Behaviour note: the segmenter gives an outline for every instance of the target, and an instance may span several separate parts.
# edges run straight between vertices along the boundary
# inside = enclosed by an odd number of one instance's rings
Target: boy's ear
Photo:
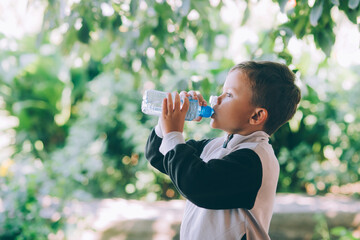
[[[254,125],[258,125],[265,124],[266,121],[268,117],[268,113],[266,109],[264,108],[256,108],[254,113],[253,114],[250,119],[250,124]]]

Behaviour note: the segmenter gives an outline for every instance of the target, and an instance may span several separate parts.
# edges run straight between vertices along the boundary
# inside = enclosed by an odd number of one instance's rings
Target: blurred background
[[[67,202],[109,198],[137,199],[149,202],[181,198],[168,178],[150,168],[143,154],[147,137],[157,121],[156,117],[144,115],[140,109],[143,92],[149,88],[167,91],[198,90],[208,99],[210,95],[219,94],[228,70],[237,63],[246,60],[271,60],[285,63],[296,73],[302,93],[302,101],[294,118],[270,138],[280,163],[281,170],[278,188],[278,193],[302,193],[310,195],[343,195],[360,198],[360,113],[359,109],[360,95],[360,4],[357,0],[165,0],[0,0],[0,239],[48,239],[50,235],[61,232],[64,239],[76,224],[69,227],[67,220],[71,215],[66,207]],[[209,119],[198,123],[190,122],[185,125],[185,138],[217,137],[223,133],[209,128]]]

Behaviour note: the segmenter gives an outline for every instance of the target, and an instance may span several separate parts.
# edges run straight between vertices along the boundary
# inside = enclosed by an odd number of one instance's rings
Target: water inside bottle
[[[162,102],[165,97],[166,97],[166,93],[160,91],[152,90],[146,90],[144,94],[142,104],[142,112],[146,114],[159,116],[161,115],[162,107]]]

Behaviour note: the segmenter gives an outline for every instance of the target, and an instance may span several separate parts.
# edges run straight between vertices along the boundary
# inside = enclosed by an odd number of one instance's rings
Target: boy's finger
[[[166,116],[168,112],[167,99],[168,98],[164,98],[163,100],[162,107],[162,117]]]
[[[187,110],[188,112],[189,106],[189,100],[190,99],[186,98],[184,99],[184,103],[182,107],[181,111],[186,114]]]
[[[167,114],[169,114],[167,115],[172,114],[173,110],[173,102],[171,93],[168,93],[167,100],[167,111],[168,109]]]
[[[174,110],[180,110],[180,97],[178,93],[176,93],[175,96],[175,105],[174,108],[175,106]]]
[[[206,101],[200,93],[198,93],[197,96],[199,101],[199,105],[202,106],[207,106],[207,102]]]
[[[202,117],[200,116],[195,119],[193,120],[197,122],[198,122],[202,120]]]

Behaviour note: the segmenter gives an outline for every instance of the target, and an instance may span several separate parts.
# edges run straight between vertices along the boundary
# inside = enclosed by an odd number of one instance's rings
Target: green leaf
[[[79,40],[80,41],[87,44],[88,42],[89,44],[90,36],[89,34],[90,30],[87,22],[83,17],[82,21],[82,25],[78,32],[77,31],[77,35]]]
[[[278,1],[280,8],[281,12],[284,13],[285,11],[285,7],[288,1],[289,0],[278,0]]]
[[[315,40],[316,41],[318,45],[326,55],[328,57],[330,56],[332,47],[335,41],[335,36],[332,30],[333,29],[327,29],[329,30],[324,29],[314,34]]]
[[[156,3],[154,6],[155,11],[159,14],[158,15],[162,17],[164,21],[165,20],[170,19],[172,16],[172,11],[171,7],[168,3],[164,2],[165,3]]]
[[[116,16],[112,23],[112,26],[114,30],[117,30],[122,24],[122,20],[120,15],[118,14],[116,14]]]
[[[121,5],[118,3],[114,3],[112,0],[112,6],[115,12],[119,13],[121,10]]]
[[[331,229],[331,233],[336,236],[343,236],[345,235],[347,230],[346,229],[345,227],[339,226],[340,227],[336,227]]]
[[[135,16],[138,8],[139,1],[137,0],[131,0],[130,7],[130,12],[132,16]]]
[[[334,5],[339,6],[340,4],[339,0],[331,0],[331,1]]]
[[[208,17],[208,12],[206,11],[208,4],[208,2],[203,1],[199,1],[199,0],[197,1],[193,1],[192,4],[193,8],[199,13],[202,18],[203,16],[206,20],[208,18],[207,15]]]
[[[319,20],[322,14],[323,10],[323,0],[319,0],[321,1],[316,1],[316,2],[312,9],[311,8],[310,18],[310,22],[312,26],[317,26]]]
[[[150,26],[151,27],[146,26],[142,28],[140,32],[140,37],[139,35],[138,42],[139,44],[143,43],[145,39],[147,39],[151,36],[153,28]]]
[[[348,18],[352,23],[357,24],[357,19],[358,15],[357,11],[352,9],[347,9],[349,10],[344,10],[344,11]]]
[[[348,6],[350,9],[354,9],[358,7],[360,0],[349,0]]]
[[[305,16],[300,16],[298,20],[293,23],[294,24],[292,27],[290,22],[289,25],[284,25],[287,26],[291,29],[293,29],[293,31],[297,37],[298,38],[302,38],[306,33],[306,27],[308,23],[307,17]]]
[[[89,45],[90,51],[92,58],[96,61],[101,61],[111,50],[110,45],[111,45],[109,40],[105,38],[101,39],[92,41]]]
[[[355,24],[357,24],[357,18],[359,14],[359,9],[351,9],[350,6],[355,6],[355,1],[351,0],[347,1],[340,1],[339,9],[343,11],[351,22]],[[358,2],[357,5],[359,4]]]
[[[247,6],[244,12],[243,18],[241,24],[241,26],[244,26],[249,18],[250,16],[250,10],[249,6]]]
[[[280,52],[278,55],[279,57],[285,60],[287,65],[290,65],[292,62],[292,58],[293,58],[291,54],[287,52],[283,51],[284,52]]]

